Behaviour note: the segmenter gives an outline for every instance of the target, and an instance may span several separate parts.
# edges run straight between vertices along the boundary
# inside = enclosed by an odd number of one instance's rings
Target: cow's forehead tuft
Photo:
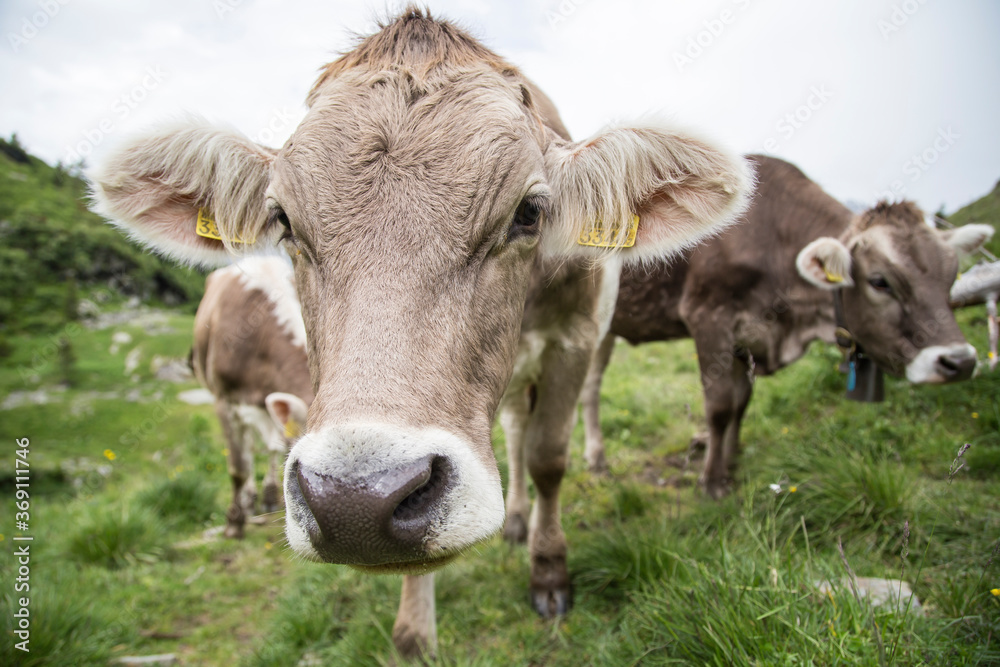
[[[405,71],[417,81],[432,85],[437,80],[447,80],[458,70],[485,66],[507,77],[516,78],[520,76],[519,70],[485,47],[469,34],[451,22],[434,19],[429,12],[411,5],[400,15],[388,22],[381,24],[379,31],[359,41],[355,48],[325,66],[306,99],[310,107],[321,94],[326,85],[344,73],[354,70],[383,71]]]

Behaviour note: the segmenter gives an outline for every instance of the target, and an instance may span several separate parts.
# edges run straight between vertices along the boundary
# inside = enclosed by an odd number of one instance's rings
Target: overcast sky
[[[770,153],[794,162],[838,199],[868,204],[885,195],[906,196],[929,210],[954,210],[988,192],[1000,177],[1000,4],[994,0],[709,0],[673,1],[633,0],[439,0],[427,3],[435,14],[456,20],[534,79],[553,98],[574,137],[582,139],[609,123],[654,114],[684,127],[696,127],[738,151]],[[319,67],[373,28],[375,18],[402,4],[332,0],[1,0],[0,5],[0,134],[16,133],[30,151],[51,162],[96,161],[126,135],[189,111],[232,126],[268,145],[281,146],[304,114],[303,101]]]

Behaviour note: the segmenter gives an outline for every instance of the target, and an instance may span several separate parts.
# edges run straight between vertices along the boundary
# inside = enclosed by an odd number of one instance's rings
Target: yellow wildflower
[[[789,429],[786,425],[786,427],[782,427],[781,432],[782,435],[786,435],[789,433]]]
[[[979,414],[977,412],[973,412],[972,411],[971,416],[973,419],[977,419],[979,418]]]
[[[273,545],[271,542],[267,541],[264,546],[266,550],[270,550],[273,546]]]
[[[796,493],[797,491],[797,486],[790,486],[789,488],[789,492],[792,493]]]
[[[109,449],[105,449],[103,453],[103,454],[109,461],[113,461],[116,459],[116,455],[113,451]]]
[[[1000,588],[995,588],[990,591],[992,595],[996,597],[1000,597]]]

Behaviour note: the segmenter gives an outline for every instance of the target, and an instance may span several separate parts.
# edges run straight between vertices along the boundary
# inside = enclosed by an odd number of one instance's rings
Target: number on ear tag
[[[199,207],[196,225],[196,232],[199,236],[210,239],[222,241],[222,237],[214,220],[206,209]],[[233,243],[245,244],[249,242],[243,240],[237,236],[232,239]]]
[[[640,217],[635,214],[628,224],[625,241],[620,246],[616,243],[620,232],[620,225],[614,224],[607,226],[599,219],[595,220],[592,224],[581,231],[577,243],[584,246],[612,248],[616,247],[629,248],[634,246]]]

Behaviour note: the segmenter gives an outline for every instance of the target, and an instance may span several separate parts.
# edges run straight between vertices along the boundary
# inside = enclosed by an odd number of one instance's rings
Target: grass
[[[920,388],[889,380],[885,404],[864,405],[845,402],[836,351],[817,346],[801,361],[774,377],[758,379],[745,423],[738,491],[720,503],[706,500],[694,490],[698,462],[685,467],[686,443],[702,427],[703,411],[692,344],[678,343],[616,348],[602,400],[611,477],[597,478],[584,471],[582,428],[577,427],[563,498],[576,607],[562,622],[543,622],[527,606],[527,553],[496,538],[438,574],[439,665],[919,665],[1000,663],[1000,600],[989,592],[1000,585],[1000,477],[1000,374],[987,372],[962,385]],[[211,406],[187,406],[175,394],[197,385],[160,383],[149,366],[154,355],[184,357],[190,343],[190,315],[169,315],[153,335],[137,324],[74,333],[79,384],[58,392],[58,359],[46,355],[47,339],[11,336],[12,354],[0,371],[2,392],[47,389],[50,403],[17,407],[3,413],[4,438],[31,437],[32,654],[15,653],[10,640],[13,587],[0,589],[6,638],[0,647],[0,664],[102,665],[119,656],[174,653],[190,665],[386,665],[395,660],[390,637],[398,600],[399,578],[361,576],[350,569],[306,563],[292,557],[284,545],[280,515],[266,525],[250,525],[242,543],[203,537],[205,528],[222,525],[229,492],[220,430]],[[843,542],[847,561],[857,576],[901,578],[911,583],[926,615],[877,606],[853,596],[837,544]],[[962,311],[960,324],[980,351],[986,347],[983,308]],[[111,355],[111,335],[121,329],[131,334],[133,342]],[[140,365],[125,376],[124,356],[139,347]],[[957,450],[969,442],[962,469],[948,479]],[[0,581],[14,581],[14,564],[0,561]],[[12,472],[0,473],[0,492],[13,494]],[[498,428],[496,449],[503,474],[507,466]],[[817,592],[819,580],[836,582],[830,596]],[[10,547],[11,526],[2,525],[3,545]]]
[[[161,555],[163,548],[163,527],[151,511],[122,503],[102,506],[78,520],[68,536],[64,551],[67,557],[80,563],[99,565],[110,568],[124,567],[138,561],[154,562]]]

